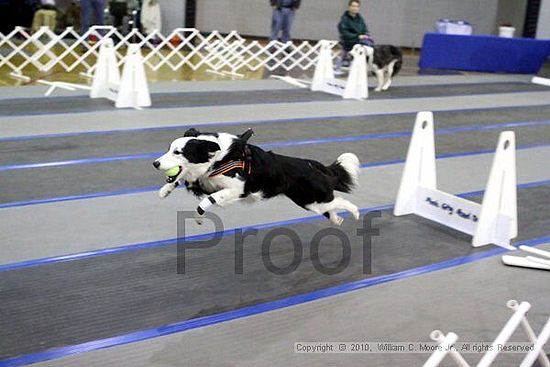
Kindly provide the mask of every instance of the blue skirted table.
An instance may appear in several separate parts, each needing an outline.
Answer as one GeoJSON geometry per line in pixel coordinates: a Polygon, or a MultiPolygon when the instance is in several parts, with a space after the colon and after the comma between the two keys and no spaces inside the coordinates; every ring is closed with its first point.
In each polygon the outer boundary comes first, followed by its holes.
{"type": "Polygon", "coordinates": [[[550,40],[539,40],[528,38],[507,38],[484,35],[473,35],[469,36],[432,33],[427,33],[424,37],[419,65],[421,69],[449,69],[473,71],[536,74],[550,54],[550,40]]]}

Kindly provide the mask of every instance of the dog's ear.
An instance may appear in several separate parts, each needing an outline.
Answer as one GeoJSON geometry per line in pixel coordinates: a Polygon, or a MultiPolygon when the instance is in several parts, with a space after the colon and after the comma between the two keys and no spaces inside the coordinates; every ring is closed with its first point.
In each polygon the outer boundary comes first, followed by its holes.
{"type": "Polygon", "coordinates": [[[238,136],[239,138],[245,142],[247,142],[254,134],[253,130],[249,128],[249,129],[242,134],[238,136]]]}
{"type": "Polygon", "coordinates": [[[214,156],[215,152],[220,150],[220,146],[216,143],[211,141],[204,140],[192,139],[186,143],[182,153],[187,160],[191,163],[204,163],[208,162],[210,158],[214,156]]]}
{"type": "Polygon", "coordinates": [[[196,137],[200,135],[200,132],[194,128],[190,128],[184,133],[184,137],[196,137]]]}

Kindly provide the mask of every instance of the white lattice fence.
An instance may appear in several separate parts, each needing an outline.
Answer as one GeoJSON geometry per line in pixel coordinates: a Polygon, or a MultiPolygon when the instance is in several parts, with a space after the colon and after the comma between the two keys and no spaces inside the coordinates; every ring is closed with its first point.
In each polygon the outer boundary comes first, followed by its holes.
{"type": "MultiPolygon", "coordinates": [[[[84,73],[89,75],[93,72],[102,38],[113,38],[118,62],[121,66],[125,61],[126,50],[129,44],[136,43],[141,47],[145,65],[155,72],[164,67],[175,71],[185,67],[195,70],[203,67],[212,72],[228,74],[235,74],[246,71],[255,71],[261,68],[271,70],[282,68],[289,71],[295,69],[305,70],[314,66],[319,54],[320,46],[318,42],[282,43],[274,40],[264,45],[258,41],[249,41],[243,38],[234,30],[225,36],[216,30],[206,34],[192,28],[178,28],[166,36],[157,31],[145,36],[134,29],[125,36],[112,27],[108,26],[93,26],[83,36],[70,27],[58,34],[45,27],[32,34],[19,26],[7,35],[0,34],[0,67],[8,67],[14,76],[23,76],[23,71],[33,67],[40,72],[47,72],[58,66],[68,72],[81,68],[84,73]]],[[[337,45],[337,41],[330,41],[332,47],[337,45]]]]}

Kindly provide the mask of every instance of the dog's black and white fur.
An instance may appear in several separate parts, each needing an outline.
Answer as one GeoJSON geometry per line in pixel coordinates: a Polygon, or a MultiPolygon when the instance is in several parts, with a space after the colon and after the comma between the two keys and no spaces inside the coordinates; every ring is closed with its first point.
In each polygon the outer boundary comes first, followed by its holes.
{"type": "Polygon", "coordinates": [[[368,69],[377,77],[377,86],[374,91],[384,91],[388,89],[392,82],[392,78],[401,70],[403,57],[400,49],[391,45],[375,45],[373,48],[373,55],[367,55],[368,69]]]}
{"type": "Polygon", "coordinates": [[[349,201],[334,195],[334,191],[349,192],[358,184],[359,160],[355,154],[345,153],[339,156],[335,162],[327,166],[316,161],[280,155],[247,143],[251,131],[239,136],[223,133],[203,133],[191,128],[181,137],[172,142],[168,151],[153,163],[154,167],[160,170],[168,170],[179,166],[178,173],[167,179],[167,183],[160,189],[159,195],[162,199],[167,196],[178,186],[179,182],[184,183],[187,189],[199,197],[207,195],[198,205],[196,216],[197,223],[201,224],[204,213],[213,204],[224,206],[245,199],[253,201],[284,195],[303,208],[326,216],[332,223],[340,225],[344,219],[336,213],[343,210],[350,212],[355,218],[359,219],[359,209],[349,201]]]}

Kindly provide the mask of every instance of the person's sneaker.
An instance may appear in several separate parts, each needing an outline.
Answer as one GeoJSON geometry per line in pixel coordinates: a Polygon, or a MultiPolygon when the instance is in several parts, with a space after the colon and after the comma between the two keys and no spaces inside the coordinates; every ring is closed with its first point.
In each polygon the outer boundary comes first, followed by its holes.
{"type": "Polygon", "coordinates": [[[334,75],[336,76],[340,76],[345,74],[345,72],[340,68],[336,68],[334,71],[334,75]]]}

